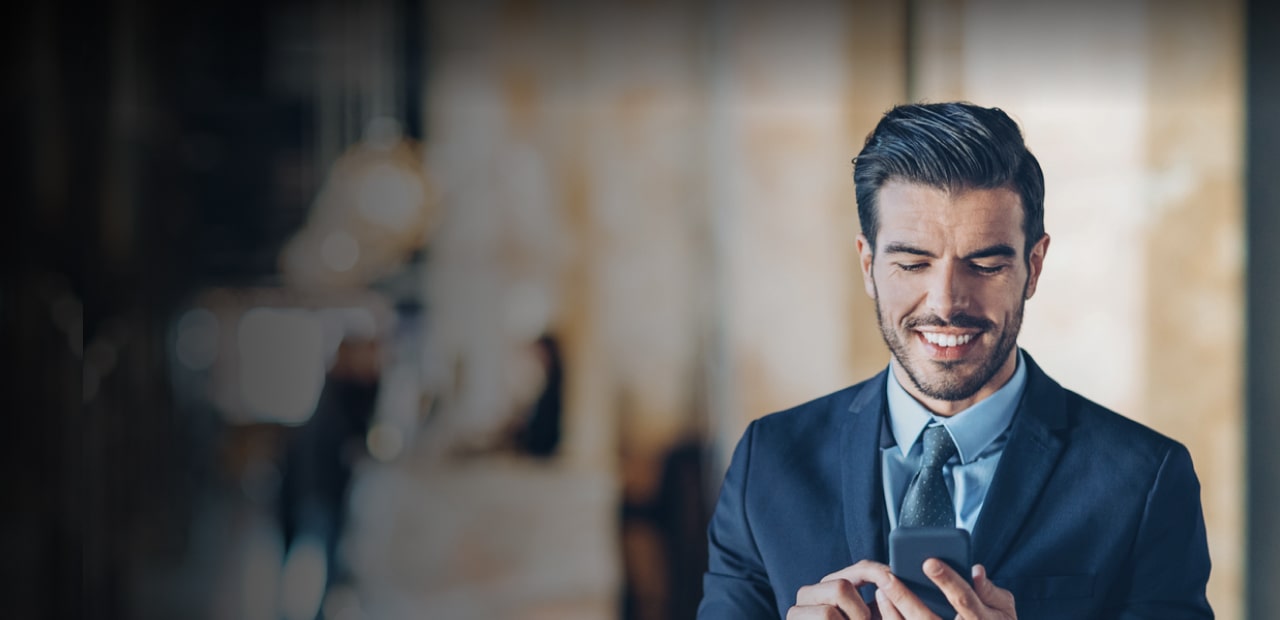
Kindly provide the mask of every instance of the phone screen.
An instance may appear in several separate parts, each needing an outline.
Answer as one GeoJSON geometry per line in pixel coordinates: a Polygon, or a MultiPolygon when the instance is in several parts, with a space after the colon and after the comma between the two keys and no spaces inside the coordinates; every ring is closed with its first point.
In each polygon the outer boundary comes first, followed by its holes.
{"type": "Polygon", "coordinates": [[[956,613],[942,592],[923,572],[923,564],[929,557],[942,560],[972,585],[970,539],[968,531],[960,528],[919,527],[915,528],[898,528],[891,531],[889,539],[890,565],[892,572],[908,586],[910,590],[936,614],[943,618],[954,618],[956,613]]]}

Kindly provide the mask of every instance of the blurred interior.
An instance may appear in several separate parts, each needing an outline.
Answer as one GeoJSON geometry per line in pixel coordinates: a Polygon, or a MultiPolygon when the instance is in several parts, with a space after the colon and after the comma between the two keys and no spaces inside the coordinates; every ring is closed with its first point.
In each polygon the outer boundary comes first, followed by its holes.
{"type": "Polygon", "coordinates": [[[858,275],[851,159],[882,112],[899,101],[964,99],[1005,109],[1019,121],[1047,176],[1046,230],[1054,237],[1038,295],[1029,303],[1021,343],[1061,383],[1188,444],[1198,467],[1214,565],[1209,598],[1221,618],[1280,618],[1280,533],[1280,432],[1280,329],[1264,320],[1280,299],[1280,91],[1277,9],[1259,0],[1073,3],[954,0],[746,3],[373,0],[369,2],[178,3],[145,1],[31,5],[8,38],[20,177],[6,250],[17,269],[0,297],[12,359],[37,373],[5,377],[15,406],[4,580],[13,617],[280,619],[520,618],[693,618],[706,560],[704,528],[730,451],[748,421],[873,375],[888,359],[858,275]]]}

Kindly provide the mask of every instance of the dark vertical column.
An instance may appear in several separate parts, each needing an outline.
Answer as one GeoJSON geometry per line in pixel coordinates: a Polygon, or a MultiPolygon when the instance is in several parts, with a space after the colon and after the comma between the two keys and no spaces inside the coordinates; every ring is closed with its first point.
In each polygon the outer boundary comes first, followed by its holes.
{"type": "Polygon", "coordinates": [[[426,15],[422,0],[401,0],[401,15],[403,38],[403,49],[400,55],[400,61],[403,65],[404,129],[407,136],[421,141],[426,138],[423,106],[424,88],[427,80],[428,60],[426,43],[428,39],[426,15]]]}
{"type": "Polygon", "coordinates": [[[1247,415],[1247,529],[1245,538],[1248,618],[1280,618],[1280,590],[1274,586],[1280,571],[1280,456],[1280,324],[1275,317],[1280,306],[1280,174],[1275,173],[1280,167],[1280,37],[1276,36],[1275,25],[1280,23],[1280,4],[1267,0],[1249,0],[1247,7],[1247,208],[1247,242],[1248,246],[1246,347],[1247,415]]]}
{"type": "Polygon", "coordinates": [[[81,254],[86,238],[82,206],[91,202],[99,185],[93,167],[105,146],[105,116],[89,102],[103,101],[108,67],[102,60],[107,38],[103,28],[90,26],[106,22],[104,6],[71,6],[65,1],[24,5],[6,25],[4,60],[13,96],[4,98],[3,108],[13,130],[9,160],[15,176],[4,183],[8,197],[1,245],[0,342],[4,342],[5,362],[0,378],[5,444],[0,460],[5,479],[0,542],[7,551],[0,561],[0,580],[5,586],[4,614],[9,617],[82,617],[90,600],[105,610],[94,618],[110,618],[115,606],[103,584],[87,578],[92,569],[86,551],[87,506],[83,476],[85,457],[81,408],[81,357],[85,292],[89,277],[81,254]]]}

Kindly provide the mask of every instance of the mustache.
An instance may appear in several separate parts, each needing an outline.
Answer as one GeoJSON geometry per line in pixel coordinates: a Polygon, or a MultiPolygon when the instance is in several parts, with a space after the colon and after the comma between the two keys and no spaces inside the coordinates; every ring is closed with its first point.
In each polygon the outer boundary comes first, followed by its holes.
{"type": "Polygon", "coordinates": [[[933,327],[952,327],[968,329],[979,329],[988,330],[996,328],[994,322],[988,319],[962,313],[955,313],[945,320],[935,314],[909,317],[904,323],[904,328],[909,329],[926,326],[933,327]]]}

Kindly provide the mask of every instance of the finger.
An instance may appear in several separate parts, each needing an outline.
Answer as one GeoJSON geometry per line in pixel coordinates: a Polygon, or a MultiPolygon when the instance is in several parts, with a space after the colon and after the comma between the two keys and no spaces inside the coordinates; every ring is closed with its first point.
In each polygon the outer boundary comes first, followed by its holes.
{"type": "MultiPolygon", "coordinates": [[[[889,582],[878,588],[877,594],[888,600],[889,605],[878,605],[884,608],[892,608],[901,617],[913,620],[936,620],[937,618],[919,598],[899,579],[895,576],[891,575],[889,582]]],[[[882,615],[886,613],[882,608],[882,615]]]]}
{"type": "Polygon", "coordinates": [[[927,559],[923,566],[924,573],[939,587],[958,614],[959,618],[966,620],[977,620],[986,610],[986,606],[979,598],[972,587],[957,573],[943,562],[935,558],[927,559]]]}
{"type": "Polygon", "coordinates": [[[887,584],[892,574],[887,565],[869,560],[863,560],[834,573],[828,575],[822,579],[823,582],[837,580],[846,580],[856,586],[860,586],[873,583],[879,586],[887,584]]]}
{"type": "Polygon", "coordinates": [[[972,567],[972,573],[975,591],[980,600],[989,607],[1007,611],[1015,609],[1015,600],[1013,595],[1010,591],[1000,588],[989,580],[984,566],[977,564],[972,567]]]}
{"type": "Polygon", "coordinates": [[[905,620],[894,604],[890,600],[884,591],[877,589],[876,594],[877,608],[883,620],[905,620]]]}
{"type": "Polygon", "coordinates": [[[786,620],[846,620],[847,616],[837,609],[833,607],[825,605],[802,606],[798,605],[790,608],[787,613],[786,620]]]}
{"type": "Polygon", "coordinates": [[[796,606],[827,606],[839,611],[851,620],[869,620],[871,616],[869,609],[862,599],[856,587],[850,581],[838,579],[802,587],[797,593],[796,606]]]}

